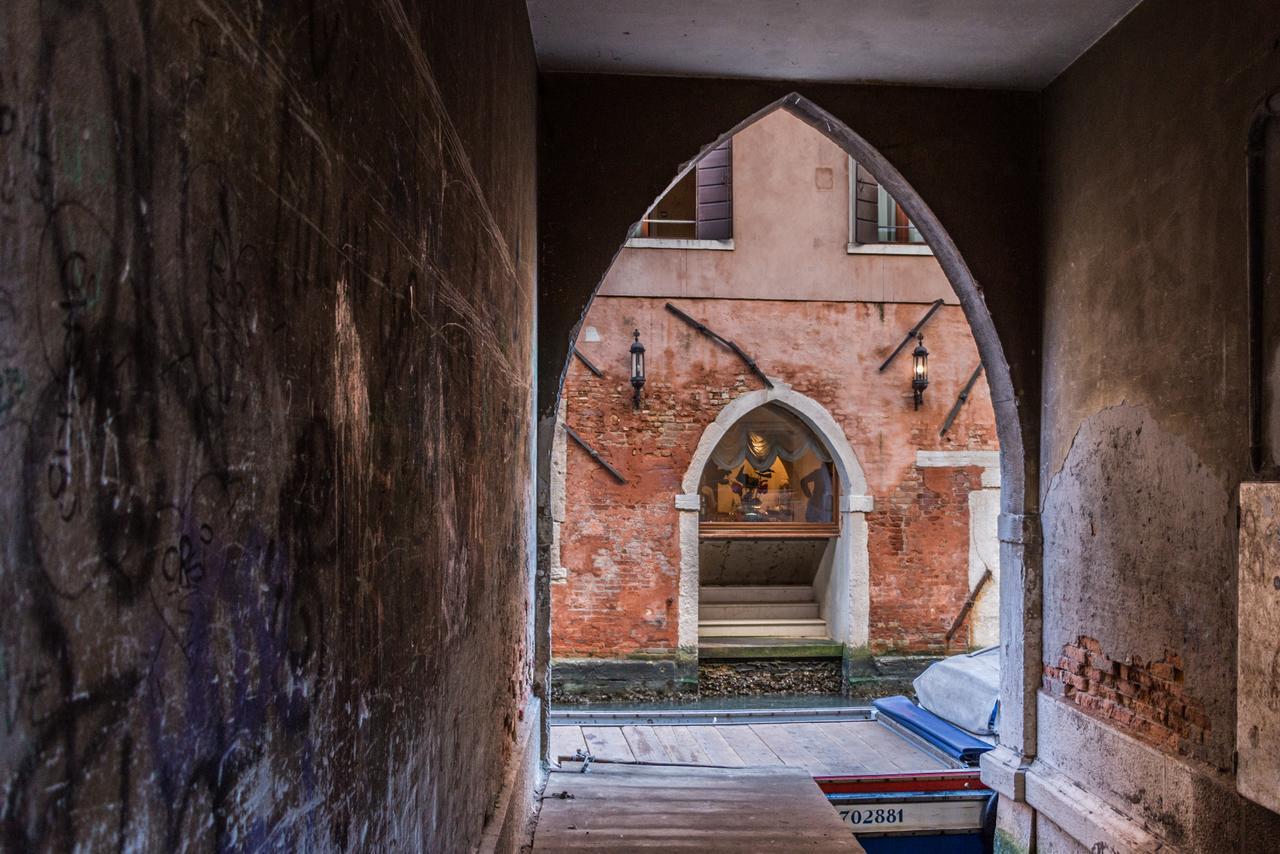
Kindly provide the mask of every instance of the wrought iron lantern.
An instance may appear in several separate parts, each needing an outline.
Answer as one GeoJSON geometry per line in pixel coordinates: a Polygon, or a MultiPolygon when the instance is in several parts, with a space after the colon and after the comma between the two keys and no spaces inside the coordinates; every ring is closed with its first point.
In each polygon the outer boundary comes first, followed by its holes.
{"type": "Polygon", "coordinates": [[[636,328],[633,334],[634,340],[630,348],[631,360],[631,384],[634,391],[633,400],[634,408],[639,409],[641,398],[641,391],[646,382],[645,369],[645,346],[639,342],[640,331],[636,328]]]}
{"type": "Polygon", "coordinates": [[[912,385],[915,409],[919,409],[923,400],[923,394],[929,383],[928,374],[928,350],[924,347],[922,334],[917,334],[918,343],[913,352],[913,360],[912,385]]]}

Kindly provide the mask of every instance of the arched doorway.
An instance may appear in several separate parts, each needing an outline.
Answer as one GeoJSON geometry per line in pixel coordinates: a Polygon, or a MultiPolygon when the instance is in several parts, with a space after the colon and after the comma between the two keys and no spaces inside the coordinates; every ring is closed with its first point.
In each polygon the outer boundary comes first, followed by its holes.
{"type": "MultiPolygon", "coordinates": [[[[675,500],[680,513],[680,647],[693,653],[699,646],[700,610],[700,588],[710,581],[719,587],[810,586],[821,626],[792,625],[792,637],[827,638],[853,651],[867,644],[869,595],[866,514],[873,504],[861,466],[840,425],[822,405],[773,377],[773,387],[743,394],[724,407],[700,439],[675,500]],[[803,549],[769,570],[744,570],[740,548],[736,567],[730,555],[721,556],[714,579],[704,574],[702,556],[719,545],[734,543],[749,547],[764,542],[819,543],[823,546],[807,559],[818,558],[808,567],[803,549]]],[[[750,623],[716,626],[720,637],[751,637],[750,623]]],[[[774,636],[787,637],[774,624],[774,636]]]]}

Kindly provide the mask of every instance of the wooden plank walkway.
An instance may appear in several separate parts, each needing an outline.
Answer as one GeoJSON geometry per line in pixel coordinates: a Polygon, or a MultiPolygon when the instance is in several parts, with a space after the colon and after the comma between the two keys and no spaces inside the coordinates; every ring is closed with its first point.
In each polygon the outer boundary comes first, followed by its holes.
{"type": "Polygon", "coordinates": [[[846,825],[841,821],[807,771],[797,768],[725,768],[592,764],[586,773],[579,773],[577,764],[566,763],[564,769],[551,772],[545,789],[533,845],[533,854],[604,854],[653,854],[657,852],[698,852],[702,854],[772,854],[776,852],[807,852],[811,854],[865,854],[846,825]]]}
{"type": "Polygon", "coordinates": [[[551,760],[569,760],[585,745],[595,759],[617,763],[635,762],[728,767],[781,766],[802,769],[815,776],[890,773],[941,769],[949,766],[874,720],[820,722],[614,726],[552,725],[551,760]]]}

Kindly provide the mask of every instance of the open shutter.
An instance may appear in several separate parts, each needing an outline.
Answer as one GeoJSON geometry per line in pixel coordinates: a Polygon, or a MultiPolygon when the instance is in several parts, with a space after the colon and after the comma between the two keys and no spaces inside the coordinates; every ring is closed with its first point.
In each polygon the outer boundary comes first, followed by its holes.
{"type": "Polygon", "coordinates": [[[731,140],[727,140],[709,152],[696,164],[696,238],[704,240],[727,240],[732,238],[732,167],[731,140]]]}
{"type": "Polygon", "coordinates": [[[853,206],[855,219],[854,236],[855,243],[870,244],[878,243],[878,193],[879,189],[877,181],[861,164],[855,163],[854,202],[853,206]]]}

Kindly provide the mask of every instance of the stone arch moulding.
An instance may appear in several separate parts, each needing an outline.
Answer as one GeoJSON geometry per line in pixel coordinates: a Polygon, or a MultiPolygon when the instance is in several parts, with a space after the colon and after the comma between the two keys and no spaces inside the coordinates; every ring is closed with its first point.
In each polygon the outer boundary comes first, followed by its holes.
{"type": "MultiPolygon", "coordinates": [[[[1021,770],[1036,754],[1036,697],[1042,673],[1042,544],[1038,512],[1026,493],[1026,451],[1011,372],[992,318],[974,275],[945,227],[908,180],[871,144],[840,119],[795,91],[757,110],[704,147],[682,166],[658,198],[689,172],[703,154],[771,112],[782,108],[827,136],[868,169],[903,208],[931,248],[958,299],[974,337],[988,381],[1000,444],[1001,511],[999,528],[1002,574],[999,594],[1001,605],[1001,746],[984,757],[984,780],[1003,795],[1020,801],[1021,770]]],[[[550,653],[550,587],[545,545],[540,533],[537,625],[535,629],[535,682],[548,685],[550,653]]],[[[556,386],[539,429],[539,472],[549,472],[552,430],[572,350],[566,347],[556,386]]],[[[692,638],[681,628],[680,647],[696,646],[696,585],[693,615],[680,612],[681,626],[693,625],[692,638]]],[[[590,301],[568,334],[570,343],[577,335],[590,301]]],[[[612,265],[612,260],[594,286],[593,298],[612,265]]],[[[545,518],[550,507],[540,498],[540,512],[545,518]]],[[[625,239],[620,237],[613,259],[622,251],[625,239]]],[[[689,534],[681,527],[682,549],[689,534]]]]}
{"type": "Polygon", "coordinates": [[[699,575],[699,482],[717,444],[730,428],[744,416],[770,402],[794,414],[823,441],[834,462],[840,484],[840,532],[836,539],[831,570],[821,607],[834,639],[844,644],[847,652],[867,647],[869,632],[869,559],[866,514],[873,509],[873,498],[868,493],[864,472],[841,426],[820,403],[798,392],[778,378],[769,377],[775,387],[742,394],[725,406],[702,434],[674,500],[679,513],[678,645],[684,655],[696,655],[698,644],[699,575]]]}

